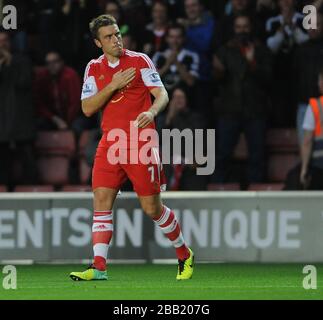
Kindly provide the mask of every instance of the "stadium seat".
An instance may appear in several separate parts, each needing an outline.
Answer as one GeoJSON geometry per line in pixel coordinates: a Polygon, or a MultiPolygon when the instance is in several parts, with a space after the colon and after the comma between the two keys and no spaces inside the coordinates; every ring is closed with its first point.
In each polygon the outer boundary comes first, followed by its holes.
{"type": "Polygon", "coordinates": [[[62,186],[64,187],[60,190],[63,192],[91,192],[92,190],[91,186],[89,185],[65,185],[67,186],[62,186]]]}
{"type": "Polygon", "coordinates": [[[81,184],[88,184],[91,173],[92,168],[91,168],[83,157],[82,157],[79,162],[79,172],[80,180],[81,184]]]}
{"type": "Polygon", "coordinates": [[[250,184],[248,188],[248,191],[279,191],[283,189],[284,184],[280,183],[277,183],[273,184],[250,184]]]}
{"type": "Polygon", "coordinates": [[[234,159],[239,160],[246,160],[248,157],[248,150],[246,140],[244,134],[241,134],[238,142],[234,150],[233,157],[234,159]]]}
{"type": "Polygon", "coordinates": [[[7,187],[3,185],[0,185],[0,192],[7,192],[7,187]]]}
{"type": "Polygon", "coordinates": [[[17,185],[14,190],[16,192],[52,192],[54,191],[54,187],[51,185],[17,185]]]}
{"type": "Polygon", "coordinates": [[[51,156],[49,157],[42,157],[38,159],[38,167],[40,178],[42,183],[46,184],[61,185],[66,185],[68,182],[69,164],[69,160],[67,157],[51,156]]]}
{"type": "Polygon", "coordinates": [[[75,152],[75,141],[74,134],[70,131],[40,131],[38,133],[35,145],[37,153],[40,155],[47,155],[64,156],[71,157],[75,152]]]}
{"type": "Polygon", "coordinates": [[[299,161],[299,156],[296,154],[274,154],[269,157],[268,164],[268,180],[271,182],[281,182],[285,181],[286,178],[288,173],[300,160],[299,161]]]}
{"type": "Polygon", "coordinates": [[[207,189],[209,191],[240,191],[240,185],[237,183],[229,183],[227,184],[208,184],[207,189]]]}
{"type": "Polygon", "coordinates": [[[271,153],[297,153],[299,148],[298,145],[298,139],[296,129],[272,129],[267,132],[266,143],[267,148],[270,154],[271,153]]]}

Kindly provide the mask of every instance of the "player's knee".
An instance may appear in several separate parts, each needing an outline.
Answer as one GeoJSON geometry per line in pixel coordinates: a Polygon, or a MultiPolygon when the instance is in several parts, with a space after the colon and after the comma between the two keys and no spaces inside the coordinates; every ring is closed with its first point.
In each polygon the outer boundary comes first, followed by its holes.
{"type": "Polygon", "coordinates": [[[94,200],[97,205],[102,204],[106,204],[108,200],[108,193],[104,190],[103,190],[98,189],[94,191],[94,200]]]}
{"type": "Polygon", "coordinates": [[[157,203],[146,203],[141,205],[143,210],[149,217],[154,218],[159,217],[162,210],[161,204],[157,203]]]}

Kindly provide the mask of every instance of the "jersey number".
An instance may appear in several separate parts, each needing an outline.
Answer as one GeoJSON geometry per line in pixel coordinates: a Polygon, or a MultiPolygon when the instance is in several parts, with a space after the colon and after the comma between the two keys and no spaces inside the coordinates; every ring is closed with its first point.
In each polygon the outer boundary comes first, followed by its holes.
{"type": "Polygon", "coordinates": [[[151,182],[154,182],[154,166],[150,166],[149,168],[148,166],[148,171],[151,171],[151,182]]]}

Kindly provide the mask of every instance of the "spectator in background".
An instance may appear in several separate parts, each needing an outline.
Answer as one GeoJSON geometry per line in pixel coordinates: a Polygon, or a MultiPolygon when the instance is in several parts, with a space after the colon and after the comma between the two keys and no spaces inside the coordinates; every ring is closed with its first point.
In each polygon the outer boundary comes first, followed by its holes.
{"type": "Polygon", "coordinates": [[[125,34],[122,36],[123,45],[123,48],[126,49],[133,51],[137,51],[138,46],[137,41],[134,36],[131,32],[129,32],[125,34]]]}
{"type": "Polygon", "coordinates": [[[112,0],[107,0],[105,4],[105,14],[109,14],[113,16],[116,20],[119,26],[120,30],[120,32],[122,36],[130,32],[130,27],[129,25],[125,23],[124,18],[123,10],[118,1],[112,0]]]}
{"type": "Polygon", "coordinates": [[[184,48],[185,36],[185,31],[182,26],[173,24],[175,25],[170,26],[168,30],[166,40],[168,47],[165,51],[156,53],[153,57],[153,61],[156,66],[165,86],[167,90],[172,91],[174,87],[183,84],[192,87],[195,83],[199,76],[199,58],[198,54],[190,50],[184,48]]]}
{"type": "Polygon", "coordinates": [[[303,134],[304,134],[303,125],[305,113],[308,105],[308,101],[310,97],[314,97],[319,95],[317,84],[317,79],[319,71],[323,68],[323,18],[322,14],[318,14],[317,19],[317,29],[312,29],[308,30],[310,40],[296,49],[293,63],[295,84],[295,89],[294,91],[297,97],[298,108],[297,111],[297,127],[299,142],[300,146],[302,144],[303,134]]]}
{"type": "Polygon", "coordinates": [[[162,1],[155,1],[152,6],[151,10],[152,22],[146,26],[146,37],[147,41],[144,45],[143,52],[150,56],[151,56],[156,52],[165,50],[166,46],[166,42],[165,40],[168,27],[169,23],[168,12],[168,8],[166,3],[162,1]]]}
{"type": "Polygon", "coordinates": [[[318,83],[319,91],[319,95],[315,98],[311,98],[306,113],[303,124],[304,134],[304,140],[301,149],[301,158],[302,162],[300,176],[300,181],[305,187],[308,183],[313,189],[323,189],[323,157],[322,153],[323,149],[323,98],[323,69],[321,69],[319,73],[319,79],[318,83]]]}
{"type": "MultiPolygon", "coordinates": [[[[27,50],[27,33],[29,25],[29,21],[30,17],[29,16],[28,11],[30,4],[23,0],[3,0],[1,1],[5,7],[7,5],[12,5],[16,8],[18,13],[17,18],[17,23],[18,27],[17,30],[12,30],[11,37],[11,45],[14,52],[26,54],[27,50]]],[[[0,10],[2,14],[2,9],[0,4],[0,10]]],[[[0,23],[2,20],[1,15],[0,17],[0,23]]]]}
{"type": "Polygon", "coordinates": [[[39,36],[39,49],[38,56],[42,56],[46,52],[50,51],[53,46],[59,46],[59,36],[61,29],[58,25],[58,20],[57,18],[60,14],[62,9],[60,5],[62,4],[61,1],[51,0],[45,0],[39,1],[33,0],[35,13],[35,17],[36,29],[39,36]]]}
{"type": "Polygon", "coordinates": [[[170,20],[174,20],[182,13],[183,9],[183,5],[182,0],[144,0],[144,2],[146,5],[148,10],[151,12],[151,9],[154,4],[158,2],[162,2],[166,5],[168,9],[168,13],[170,17],[170,20]]]}
{"type": "Polygon", "coordinates": [[[269,35],[267,40],[267,44],[269,48],[272,52],[276,54],[280,52],[288,53],[292,50],[295,45],[299,45],[307,41],[309,37],[302,25],[303,19],[303,15],[297,12],[295,8],[295,0],[279,0],[280,15],[269,18],[266,24],[266,29],[269,35]]]}
{"type": "Polygon", "coordinates": [[[186,18],[179,18],[178,22],[186,28],[186,45],[187,49],[197,52],[199,55],[200,60],[199,73],[199,80],[196,85],[196,96],[194,104],[200,108],[202,112],[207,114],[209,110],[206,108],[211,105],[212,97],[211,75],[212,57],[212,48],[214,39],[215,21],[212,15],[207,11],[203,7],[200,0],[184,0],[186,18]]]}
{"type": "Polygon", "coordinates": [[[303,20],[303,15],[295,11],[295,0],[278,0],[278,3],[280,11],[279,15],[269,18],[266,23],[266,30],[268,35],[267,42],[267,46],[275,56],[274,75],[275,81],[273,84],[272,100],[274,108],[273,113],[273,124],[276,126],[294,126],[295,120],[295,107],[296,101],[293,99],[294,95],[294,82],[292,70],[292,56],[296,47],[308,41],[309,37],[307,33],[303,28],[302,24],[303,20]]]}
{"type": "Polygon", "coordinates": [[[258,11],[263,11],[261,10],[272,12],[276,9],[276,0],[257,0],[256,5],[258,11]]]}
{"type": "MultiPolygon", "coordinates": [[[[140,39],[142,38],[143,30],[145,30],[145,27],[147,23],[147,13],[146,8],[147,8],[142,0],[117,0],[120,5],[122,9],[123,14],[123,18],[124,20],[130,28],[136,39],[140,39]]],[[[143,43],[142,43],[137,44],[141,47],[142,47],[143,43]]]]}
{"type": "Polygon", "coordinates": [[[46,67],[39,70],[36,75],[34,91],[36,104],[38,113],[38,127],[42,130],[61,130],[70,129],[74,120],[77,118],[80,113],[81,80],[76,71],[71,68],[66,66],[61,56],[58,52],[48,52],[45,59],[46,63],[46,67]]]}
{"type": "MultiPolygon", "coordinates": [[[[157,118],[157,127],[159,131],[162,129],[177,129],[181,131],[188,129],[194,130],[207,128],[204,120],[200,114],[193,111],[190,106],[186,87],[176,87],[172,93],[170,102],[166,112],[157,118]]],[[[207,180],[206,176],[196,175],[196,169],[197,165],[196,163],[190,164],[185,164],[185,144],[182,140],[181,154],[171,154],[172,159],[177,159],[179,163],[175,165],[172,160],[170,165],[164,165],[168,183],[168,189],[173,191],[178,190],[206,190],[207,180]]],[[[174,148],[169,149],[174,151],[174,148]]],[[[195,137],[194,132],[193,133],[193,137],[195,137]]]]}
{"type": "Polygon", "coordinates": [[[230,2],[231,6],[230,11],[228,12],[220,19],[219,26],[217,29],[216,40],[217,45],[222,45],[226,44],[229,40],[231,40],[234,34],[234,23],[235,17],[242,14],[246,14],[251,15],[251,1],[249,0],[233,0],[230,2]]]}
{"type": "Polygon", "coordinates": [[[59,48],[66,60],[67,64],[80,71],[80,58],[85,59],[84,54],[84,50],[86,53],[87,39],[85,35],[88,33],[88,22],[94,17],[98,11],[97,2],[92,0],[61,0],[59,1],[54,1],[62,4],[56,18],[57,28],[60,32],[59,45],[55,46],[50,46],[50,50],[45,51],[47,52],[55,48],[59,48]],[[76,55],[79,59],[75,59],[76,55]]]}
{"type": "Polygon", "coordinates": [[[31,94],[32,80],[32,67],[28,58],[20,54],[13,54],[11,50],[11,44],[8,32],[0,30],[0,99],[1,103],[0,110],[0,152],[1,156],[0,175],[0,184],[8,185],[10,189],[14,185],[13,176],[13,167],[16,162],[20,163],[22,168],[19,182],[23,184],[32,184],[37,182],[37,172],[33,150],[33,141],[35,136],[34,113],[31,94]]]}
{"type": "Polygon", "coordinates": [[[285,190],[300,190],[304,189],[309,190],[323,190],[323,69],[320,69],[318,79],[319,92],[317,96],[310,99],[306,112],[303,125],[304,135],[301,147],[301,164],[292,169],[288,174],[285,185],[285,190]]]}
{"type": "Polygon", "coordinates": [[[249,183],[258,183],[264,181],[264,171],[265,159],[264,155],[266,120],[266,110],[268,94],[268,87],[271,81],[271,70],[272,66],[270,53],[266,47],[256,40],[253,36],[250,18],[242,15],[235,18],[234,23],[234,27],[235,37],[218,51],[214,58],[214,63],[215,73],[221,84],[220,93],[220,103],[217,109],[218,120],[217,129],[217,156],[215,181],[219,183],[223,183],[228,182],[229,176],[229,163],[235,146],[242,130],[244,131],[248,145],[249,155],[248,177],[249,183]]]}

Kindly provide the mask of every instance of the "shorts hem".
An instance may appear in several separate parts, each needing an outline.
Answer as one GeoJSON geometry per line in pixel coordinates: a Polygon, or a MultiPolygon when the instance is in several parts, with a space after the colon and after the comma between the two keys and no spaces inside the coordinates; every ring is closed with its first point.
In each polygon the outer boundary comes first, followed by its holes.
{"type": "Polygon", "coordinates": [[[162,193],[159,191],[147,193],[139,193],[135,191],[138,196],[144,196],[142,197],[147,196],[151,196],[156,195],[162,193]]]}
{"type": "Polygon", "coordinates": [[[103,185],[97,185],[93,186],[92,184],[92,191],[93,191],[98,188],[107,188],[111,189],[120,190],[120,186],[103,185]]]}

